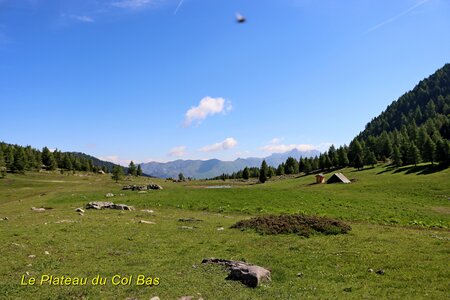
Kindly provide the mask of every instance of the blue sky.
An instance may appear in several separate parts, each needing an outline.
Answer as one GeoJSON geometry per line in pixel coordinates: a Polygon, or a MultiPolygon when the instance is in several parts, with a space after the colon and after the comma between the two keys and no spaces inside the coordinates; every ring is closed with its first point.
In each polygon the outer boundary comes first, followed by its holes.
{"type": "Polygon", "coordinates": [[[325,150],[331,143],[338,145],[347,143],[390,103],[450,60],[450,0],[400,0],[392,1],[370,0],[257,0],[97,0],[0,0],[0,101],[1,113],[0,140],[40,148],[46,145],[66,151],[79,151],[124,164],[132,159],[137,162],[216,158],[230,160],[238,157],[263,156],[296,148],[325,150]],[[246,23],[239,24],[234,20],[237,11],[248,19],[246,23]]]}

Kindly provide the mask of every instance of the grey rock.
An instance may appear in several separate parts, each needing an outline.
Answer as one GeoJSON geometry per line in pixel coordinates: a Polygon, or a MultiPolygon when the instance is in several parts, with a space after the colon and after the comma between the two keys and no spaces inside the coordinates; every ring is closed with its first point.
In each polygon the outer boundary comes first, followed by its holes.
{"type": "Polygon", "coordinates": [[[78,208],[74,211],[81,213],[82,213],[86,212],[81,208],[78,208]]]}
{"type": "Polygon", "coordinates": [[[107,209],[126,210],[133,211],[134,209],[134,207],[123,204],[115,204],[112,202],[90,202],[86,205],[86,209],[96,209],[98,210],[103,209],[107,209]]]}
{"type": "Polygon", "coordinates": [[[157,224],[155,222],[143,220],[140,220],[139,223],[148,224],[157,224]]]}
{"type": "Polygon", "coordinates": [[[260,282],[271,281],[271,272],[265,268],[255,265],[240,261],[227,260],[223,259],[209,258],[202,261],[203,264],[207,264],[211,263],[218,264],[225,266],[229,269],[230,273],[227,279],[236,280],[240,281],[244,284],[250,287],[256,287],[262,283],[260,282]]]}
{"type": "Polygon", "coordinates": [[[114,194],[112,193],[107,193],[105,196],[105,197],[110,198],[110,197],[114,197],[114,194]]]}
{"type": "Polygon", "coordinates": [[[47,210],[44,208],[39,208],[34,207],[30,208],[34,211],[39,212],[42,212],[47,210]]]}

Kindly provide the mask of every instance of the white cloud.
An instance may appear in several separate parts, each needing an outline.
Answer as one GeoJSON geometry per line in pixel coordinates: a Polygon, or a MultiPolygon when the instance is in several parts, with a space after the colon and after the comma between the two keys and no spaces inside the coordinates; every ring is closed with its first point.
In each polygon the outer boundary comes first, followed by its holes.
{"type": "Polygon", "coordinates": [[[187,126],[191,125],[191,123],[195,121],[200,122],[208,116],[213,115],[220,113],[224,113],[231,110],[232,106],[230,101],[226,101],[222,98],[214,98],[207,96],[200,100],[199,106],[193,106],[186,112],[185,116],[184,125],[187,126]]]}
{"type": "Polygon", "coordinates": [[[291,151],[295,149],[299,151],[305,151],[318,150],[322,151],[327,150],[330,145],[331,147],[331,143],[323,143],[318,145],[306,144],[281,144],[282,139],[278,138],[275,138],[271,140],[269,144],[262,147],[260,149],[267,152],[272,153],[283,153],[291,151]]]}
{"type": "Polygon", "coordinates": [[[93,23],[94,21],[94,19],[88,16],[82,15],[72,15],[71,17],[76,20],[81,22],[88,23],[93,23]]]}
{"type": "MultiPolygon", "coordinates": [[[[111,162],[124,166],[128,166],[131,160],[129,159],[125,159],[118,157],[120,156],[114,155],[108,155],[110,156],[105,156],[97,157],[101,160],[103,160],[111,162]]],[[[134,161],[135,163],[137,162],[135,161],[134,161]]]]}
{"type": "Polygon", "coordinates": [[[168,154],[169,156],[180,157],[186,155],[186,146],[178,146],[171,149],[168,154]]]}
{"type": "Polygon", "coordinates": [[[119,0],[121,1],[116,1],[111,4],[114,6],[120,8],[135,9],[139,9],[147,7],[153,4],[157,1],[153,0],[119,0]]]}
{"type": "Polygon", "coordinates": [[[205,146],[200,149],[200,151],[205,152],[212,152],[230,149],[235,147],[238,143],[234,138],[230,137],[231,138],[226,138],[224,141],[210,145],[205,146]]]}

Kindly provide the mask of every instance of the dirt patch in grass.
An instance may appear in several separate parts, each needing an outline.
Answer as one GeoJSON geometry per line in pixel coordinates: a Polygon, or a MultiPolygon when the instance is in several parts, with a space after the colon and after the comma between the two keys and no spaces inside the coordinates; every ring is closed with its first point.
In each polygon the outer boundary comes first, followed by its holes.
{"type": "Polygon", "coordinates": [[[438,213],[445,214],[450,214],[450,207],[447,207],[440,206],[436,207],[432,207],[432,210],[438,213]]]}
{"type": "Polygon", "coordinates": [[[298,215],[271,215],[267,216],[257,217],[240,221],[230,227],[244,230],[245,229],[253,229],[257,232],[263,234],[299,234],[297,235],[308,237],[313,234],[324,234],[329,235],[344,234],[351,230],[350,226],[338,220],[325,217],[298,215]]]}

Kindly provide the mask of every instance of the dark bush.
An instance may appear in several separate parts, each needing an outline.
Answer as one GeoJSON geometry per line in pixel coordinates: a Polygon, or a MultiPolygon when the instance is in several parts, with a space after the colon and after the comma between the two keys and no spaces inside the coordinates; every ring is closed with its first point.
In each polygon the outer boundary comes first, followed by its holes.
{"type": "Polygon", "coordinates": [[[319,233],[329,235],[344,234],[351,230],[350,226],[340,221],[325,217],[298,215],[281,215],[279,216],[272,215],[268,216],[257,217],[240,221],[233,225],[231,228],[244,229],[253,229],[257,232],[263,234],[288,234],[292,233],[302,236],[308,237],[312,234],[319,233]]]}

